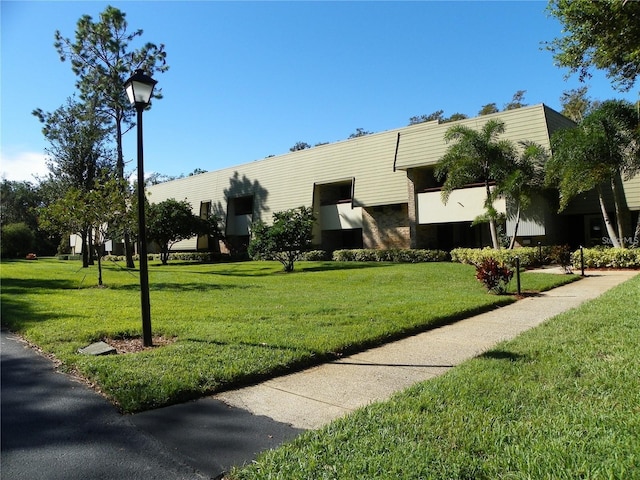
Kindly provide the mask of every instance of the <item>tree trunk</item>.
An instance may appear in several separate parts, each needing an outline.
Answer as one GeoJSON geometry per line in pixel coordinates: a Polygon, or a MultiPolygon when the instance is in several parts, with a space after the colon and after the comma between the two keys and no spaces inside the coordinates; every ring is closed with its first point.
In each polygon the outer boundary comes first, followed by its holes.
{"type": "MultiPolygon", "coordinates": [[[[494,249],[499,250],[500,246],[498,238],[497,229],[495,219],[491,214],[489,220],[489,225],[492,243],[494,249]]],[[[485,184],[487,199],[487,204],[491,196],[490,186],[488,181],[486,179],[485,184]]]]}
{"type": "MultiPolygon", "coordinates": [[[[116,170],[117,178],[124,179],[124,164],[122,144],[122,112],[117,110],[115,123],[116,125],[116,136],[117,158],[116,170]]],[[[125,229],[123,237],[124,239],[124,247],[126,264],[126,268],[136,268],[133,259],[133,248],[128,227],[125,223],[125,229]]]]}
{"type": "Polygon", "coordinates": [[[515,244],[520,221],[521,213],[520,202],[518,202],[518,205],[516,214],[516,218],[514,226],[514,232],[510,242],[509,248],[510,250],[514,249],[515,244]]]}
{"type": "Polygon", "coordinates": [[[618,239],[621,247],[626,248],[626,238],[624,225],[628,215],[628,208],[625,208],[621,199],[620,191],[617,186],[616,176],[612,176],[611,181],[611,185],[614,201],[616,217],[616,223],[618,234],[618,239]]]}
{"type": "Polygon", "coordinates": [[[637,248],[640,247],[640,212],[639,212],[637,217],[633,240],[633,247],[637,248]]]}
{"type": "Polygon", "coordinates": [[[79,233],[81,233],[81,237],[82,259],[82,264],[83,268],[88,268],[89,264],[88,260],[90,255],[88,248],[88,243],[87,239],[88,233],[86,229],[84,229],[79,233]]]}
{"type": "Polygon", "coordinates": [[[88,265],[94,265],[94,261],[92,251],[93,253],[94,247],[93,236],[90,234],[87,235],[87,239],[88,245],[87,244],[88,260],[88,265]]]}
{"type": "Polygon", "coordinates": [[[619,248],[620,246],[615,229],[607,212],[601,187],[599,185],[597,188],[597,193],[602,214],[606,229],[611,241],[613,247],[619,248]]]}
{"type": "Polygon", "coordinates": [[[102,272],[101,255],[102,257],[101,246],[102,245],[96,245],[95,250],[96,250],[98,266],[98,285],[101,286],[103,285],[102,272]]]}

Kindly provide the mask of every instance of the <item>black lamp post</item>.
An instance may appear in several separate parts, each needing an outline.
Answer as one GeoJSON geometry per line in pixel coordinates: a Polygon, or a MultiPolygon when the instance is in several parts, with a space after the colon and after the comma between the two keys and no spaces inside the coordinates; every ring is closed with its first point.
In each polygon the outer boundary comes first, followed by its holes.
{"type": "Polygon", "coordinates": [[[142,119],[143,111],[149,104],[156,81],[139,69],[123,84],[130,102],[137,109],[137,170],[138,176],[137,183],[138,205],[139,239],[140,277],[141,306],[142,312],[143,346],[153,346],[152,337],[149,292],[147,248],[145,217],[145,185],[144,181],[142,119]]]}

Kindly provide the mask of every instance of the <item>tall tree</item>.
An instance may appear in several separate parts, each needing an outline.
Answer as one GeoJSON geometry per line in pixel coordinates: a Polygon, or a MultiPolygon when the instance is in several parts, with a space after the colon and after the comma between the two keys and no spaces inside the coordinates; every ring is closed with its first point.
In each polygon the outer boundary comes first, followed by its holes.
{"type": "Polygon", "coordinates": [[[452,191],[472,183],[483,182],[486,192],[485,207],[488,219],[493,248],[500,249],[496,223],[497,213],[493,206],[492,184],[503,180],[511,165],[515,154],[515,146],[509,141],[497,138],[505,131],[505,123],[498,119],[492,119],[485,123],[480,131],[463,125],[454,125],[446,131],[444,138],[447,143],[453,142],[448,148],[445,154],[437,163],[435,173],[440,180],[444,180],[442,188],[442,200],[446,204],[452,191]]]}
{"type": "Polygon", "coordinates": [[[496,103],[490,103],[483,105],[481,109],[478,113],[479,116],[482,116],[490,114],[499,112],[499,110],[496,103]]]}
{"type": "Polygon", "coordinates": [[[588,87],[584,86],[579,88],[565,91],[560,98],[560,103],[562,107],[561,112],[563,115],[577,123],[581,122],[590,111],[599,106],[601,102],[592,100],[588,96],[588,87]]]}
{"type": "Polygon", "coordinates": [[[518,90],[513,96],[511,101],[504,105],[504,110],[512,110],[524,107],[527,105],[524,101],[524,97],[526,93],[526,90],[518,90]]]}
{"type": "Polygon", "coordinates": [[[295,144],[289,149],[292,152],[294,152],[306,149],[311,148],[311,145],[305,142],[300,141],[295,144]]]}
{"type": "MultiPolygon", "coordinates": [[[[116,173],[119,178],[124,178],[124,160],[122,148],[122,135],[133,120],[133,110],[130,106],[123,88],[124,81],[137,69],[141,69],[151,76],[165,71],[169,68],[166,64],[166,53],[163,44],[146,43],[138,49],[131,49],[130,44],[136,40],[143,34],[142,30],[129,31],[125,13],[109,5],[100,15],[100,19],[94,22],[91,16],[85,14],[77,22],[75,41],[65,37],[58,30],[55,34],[55,47],[62,61],[70,60],[72,69],[77,78],[76,85],[83,99],[97,97],[98,103],[110,117],[113,125],[117,152],[116,173]]],[[[128,240],[129,234],[125,231],[125,245],[128,268],[134,268],[131,245],[128,240]]],[[[160,89],[154,89],[154,98],[162,98],[160,89]]]]}
{"type": "Polygon", "coordinates": [[[547,181],[559,188],[561,212],[575,196],[583,192],[596,190],[604,222],[613,247],[625,247],[625,230],[623,220],[627,212],[622,204],[621,193],[618,186],[622,178],[629,178],[640,172],[640,131],[636,114],[632,105],[627,102],[614,100],[603,102],[598,108],[589,113],[576,128],[560,130],[553,134],[551,140],[553,155],[547,166],[547,181]],[[617,225],[613,225],[605,204],[604,191],[605,187],[610,187],[613,194],[617,225]]]}
{"type": "Polygon", "coordinates": [[[367,131],[361,128],[357,128],[355,132],[351,134],[350,134],[348,138],[351,139],[360,137],[368,135],[372,133],[373,132],[367,131]]]}
{"type": "Polygon", "coordinates": [[[410,117],[409,121],[409,125],[413,125],[417,124],[436,120],[442,123],[446,123],[464,119],[468,118],[467,115],[460,113],[455,113],[448,117],[444,117],[444,110],[438,110],[430,114],[410,117]]]}
{"type": "MultiPolygon", "coordinates": [[[[45,150],[48,155],[49,180],[57,186],[58,196],[64,196],[69,189],[73,188],[86,194],[93,189],[99,170],[113,168],[112,159],[109,154],[106,142],[108,132],[105,117],[96,109],[95,96],[83,103],[69,98],[65,105],[50,113],[46,113],[39,109],[33,112],[44,125],[42,132],[50,144],[45,150]]],[[[83,267],[88,266],[91,258],[88,253],[90,249],[89,224],[85,228],[77,230],[82,239],[83,247],[83,267]]]]}
{"type": "Polygon", "coordinates": [[[590,68],[605,70],[618,90],[627,91],[632,88],[640,71],[640,1],[606,0],[601,1],[583,0],[551,0],[547,8],[549,12],[561,22],[565,35],[546,43],[546,48],[554,54],[554,59],[559,66],[569,68],[571,74],[578,73],[581,82],[590,76],[590,68]]]}

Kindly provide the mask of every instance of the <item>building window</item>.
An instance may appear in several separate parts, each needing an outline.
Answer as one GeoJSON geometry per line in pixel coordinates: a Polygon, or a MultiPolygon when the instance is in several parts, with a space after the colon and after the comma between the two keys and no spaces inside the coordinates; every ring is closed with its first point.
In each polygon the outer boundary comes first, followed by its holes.
{"type": "Polygon", "coordinates": [[[233,211],[236,216],[241,215],[253,215],[253,196],[247,196],[245,197],[239,197],[233,199],[233,211]]]}

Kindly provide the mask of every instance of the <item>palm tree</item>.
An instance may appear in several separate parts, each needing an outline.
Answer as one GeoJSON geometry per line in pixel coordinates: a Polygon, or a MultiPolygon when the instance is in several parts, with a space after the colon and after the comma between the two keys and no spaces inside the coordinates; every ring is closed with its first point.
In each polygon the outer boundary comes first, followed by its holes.
{"type": "Polygon", "coordinates": [[[491,193],[493,199],[500,197],[505,197],[509,199],[512,206],[515,211],[512,215],[514,219],[514,231],[510,242],[509,249],[514,248],[522,213],[531,205],[533,195],[544,190],[544,166],[548,158],[547,153],[542,145],[529,141],[520,142],[521,150],[519,154],[515,156],[505,177],[499,182],[491,193]]]}
{"type": "Polygon", "coordinates": [[[603,219],[613,247],[625,247],[623,218],[626,213],[618,186],[621,178],[630,178],[640,171],[640,131],[634,109],[628,102],[612,100],[605,102],[586,116],[584,120],[575,128],[555,132],[551,139],[553,155],[546,168],[547,181],[557,186],[560,193],[560,212],[566,207],[572,198],[581,193],[593,190],[597,193],[603,219]],[[603,190],[609,184],[613,194],[617,224],[615,228],[606,209],[603,190]]]}
{"type": "Polygon", "coordinates": [[[485,208],[487,213],[493,248],[500,249],[496,225],[497,213],[493,206],[494,197],[491,191],[491,186],[496,183],[500,183],[506,176],[514,162],[515,152],[515,147],[513,143],[507,140],[499,140],[498,136],[505,132],[505,123],[498,119],[491,119],[485,123],[481,130],[475,130],[464,125],[454,125],[447,130],[444,137],[446,142],[453,142],[445,154],[437,163],[435,173],[437,178],[444,181],[442,188],[442,200],[446,204],[452,191],[470,184],[479,182],[483,183],[486,190],[485,208]]]}

